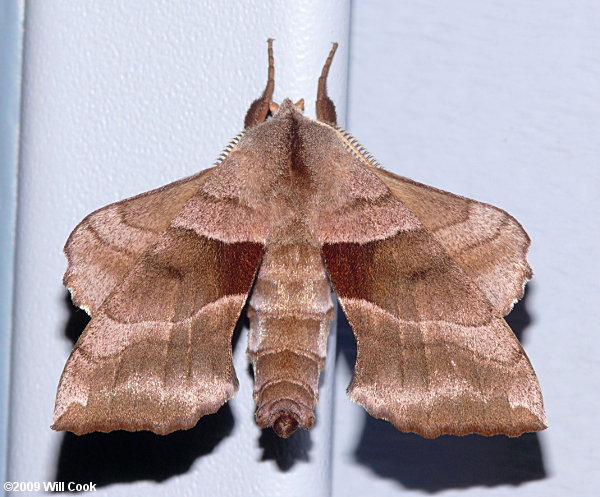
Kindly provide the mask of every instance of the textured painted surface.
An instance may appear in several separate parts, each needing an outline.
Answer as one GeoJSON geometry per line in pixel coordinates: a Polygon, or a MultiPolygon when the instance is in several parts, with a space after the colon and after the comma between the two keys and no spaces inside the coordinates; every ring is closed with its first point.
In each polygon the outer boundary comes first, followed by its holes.
{"type": "MultiPolygon", "coordinates": [[[[533,239],[530,260],[534,273],[523,305],[519,303],[508,320],[521,339],[538,374],[545,399],[550,429],[538,435],[528,435],[518,439],[469,437],[427,440],[397,432],[387,423],[366,418],[360,407],[348,403],[343,388],[350,379],[344,359],[337,360],[334,496],[358,495],[397,496],[439,491],[436,495],[511,496],[596,496],[600,484],[598,415],[600,378],[597,372],[600,343],[597,338],[599,311],[600,276],[598,224],[599,217],[600,96],[599,5],[593,1],[550,1],[438,2],[431,0],[393,2],[358,0],[353,3],[348,128],[390,171],[504,208],[521,222],[533,239]]],[[[353,357],[347,328],[338,338],[344,356],[353,357]]]]}
{"type": "Polygon", "coordinates": [[[8,402],[12,309],[13,284],[17,186],[18,136],[20,96],[22,41],[23,1],[1,0],[0,5],[0,37],[3,41],[0,45],[0,98],[0,481],[4,480],[6,465],[6,434],[8,419],[8,402]]]}
{"type": "Polygon", "coordinates": [[[240,495],[328,496],[331,477],[329,461],[332,367],[325,368],[317,424],[310,435],[281,443],[268,433],[262,435],[254,424],[250,377],[247,373],[245,333],[241,334],[234,359],[241,385],[236,399],[214,416],[203,420],[198,428],[162,439],[149,435],[130,434],[74,436],[49,431],[57,381],[75,336],[83,329],[84,314],[72,310],[60,281],[66,264],[61,249],[71,229],[92,209],[193,173],[210,165],[230,138],[240,130],[245,109],[264,87],[266,72],[266,38],[276,37],[276,99],[305,97],[309,116],[313,114],[317,77],[332,40],[342,41],[330,78],[330,92],[343,117],[345,108],[348,8],[347,1],[285,1],[211,2],[154,0],[150,2],[46,0],[27,4],[24,100],[15,319],[15,349],[9,477],[14,480],[98,481],[102,495],[240,495]]]}

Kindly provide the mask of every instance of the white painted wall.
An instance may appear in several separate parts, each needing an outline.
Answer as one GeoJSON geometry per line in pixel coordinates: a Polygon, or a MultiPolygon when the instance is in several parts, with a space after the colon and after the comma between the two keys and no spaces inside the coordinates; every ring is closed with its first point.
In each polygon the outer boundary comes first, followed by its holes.
{"type": "Polygon", "coordinates": [[[24,12],[24,0],[0,0],[0,89],[0,165],[0,482],[5,480],[7,460],[6,455],[8,420],[8,399],[10,371],[10,359],[12,316],[12,302],[14,279],[14,257],[16,218],[18,146],[19,136],[22,39],[22,27],[24,12]]]}
{"type": "Polygon", "coordinates": [[[90,210],[191,174],[210,165],[227,142],[242,128],[244,114],[250,102],[262,92],[266,76],[266,38],[275,37],[277,97],[307,98],[307,112],[313,116],[317,77],[333,40],[342,42],[330,79],[330,91],[344,117],[349,9],[347,0],[245,1],[152,0],[141,3],[121,0],[46,0],[27,3],[17,250],[9,466],[9,480],[97,482],[100,495],[246,496],[250,495],[329,496],[331,477],[330,468],[333,366],[327,369],[322,387],[318,423],[309,437],[300,435],[285,443],[261,434],[253,421],[254,410],[245,354],[245,337],[240,338],[234,360],[242,387],[228,409],[202,421],[197,429],[163,438],[141,434],[92,435],[81,438],[49,430],[57,382],[76,335],[83,329],[85,317],[72,309],[60,281],[66,265],[61,249],[70,231],[90,210]]]}
{"type": "MultiPolygon", "coordinates": [[[[517,306],[509,320],[521,332],[523,343],[541,380],[550,428],[538,436],[528,435],[518,439],[470,437],[427,440],[397,432],[384,422],[366,419],[360,407],[349,404],[341,387],[348,382],[341,360],[337,387],[334,496],[415,496],[435,490],[439,496],[577,497],[598,495],[600,485],[600,433],[597,426],[600,415],[599,327],[600,317],[600,198],[600,3],[593,0],[511,0],[442,2],[433,0],[353,0],[348,128],[389,170],[444,189],[485,201],[506,209],[522,222],[533,240],[530,259],[535,274],[524,304],[517,306]]],[[[337,337],[344,350],[348,339],[342,334],[337,337]]]]}

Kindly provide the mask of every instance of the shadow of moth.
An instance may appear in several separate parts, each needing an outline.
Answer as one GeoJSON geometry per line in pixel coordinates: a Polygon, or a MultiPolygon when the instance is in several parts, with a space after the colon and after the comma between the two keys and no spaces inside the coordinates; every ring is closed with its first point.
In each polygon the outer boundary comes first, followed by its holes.
{"type": "Polygon", "coordinates": [[[148,430],[161,434],[195,426],[201,416],[217,411],[236,391],[238,384],[232,362],[232,330],[246,302],[250,325],[248,353],[255,371],[256,422],[260,428],[272,427],[281,438],[314,424],[319,375],[325,363],[327,338],[333,313],[331,290],[335,291],[356,335],[358,356],[348,395],[375,417],[388,419],[396,428],[429,437],[445,434],[504,434],[512,436],[545,428],[545,413],[537,379],[524,350],[504,320],[532,274],[526,258],[530,239],[518,222],[501,209],[408,180],[379,168],[369,154],[345,131],[337,127],[335,106],[326,93],[326,79],[338,44],[333,45],[318,82],[316,121],[303,116],[303,101],[274,103],[274,66],[272,40],[268,41],[268,81],[264,92],[248,109],[243,133],[226,148],[217,165],[185,179],[99,209],[86,217],[73,231],[64,248],[69,263],[64,279],[74,302],[93,317],[75,345],[60,379],[52,428],[81,434],[93,431],[148,430]]]}

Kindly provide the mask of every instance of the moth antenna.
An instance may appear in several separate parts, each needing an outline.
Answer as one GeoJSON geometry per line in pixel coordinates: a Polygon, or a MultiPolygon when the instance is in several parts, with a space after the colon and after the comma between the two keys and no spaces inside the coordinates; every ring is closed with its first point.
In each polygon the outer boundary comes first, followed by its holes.
{"type": "Polygon", "coordinates": [[[274,68],[273,41],[270,37],[267,41],[268,45],[268,77],[266,86],[261,96],[252,103],[246,114],[244,122],[244,126],[246,129],[257,125],[265,121],[269,112],[269,106],[272,101],[275,83],[274,78],[274,68]]]}
{"type": "Polygon", "coordinates": [[[319,76],[316,106],[316,112],[317,120],[331,124],[336,126],[337,120],[335,106],[333,102],[327,95],[327,79],[330,67],[332,63],[334,55],[338,47],[338,43],[334,42],[322,70],[320,78],[319,76]]]}

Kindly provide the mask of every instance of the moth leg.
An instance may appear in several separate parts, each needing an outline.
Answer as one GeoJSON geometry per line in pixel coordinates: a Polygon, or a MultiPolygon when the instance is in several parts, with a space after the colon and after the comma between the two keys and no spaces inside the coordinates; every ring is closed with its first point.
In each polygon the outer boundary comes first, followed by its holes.
{"type": "Polygon", "coordinates": [[[326,84],[329,71],[333,58],[339,44],[334,42],[324,65],[318,81],[318,88],[316,106],[316,112],[317,120],[335,125],[337,121],[335,106],[332,100],[328,97],[326,84]]]}
{"type": "Polygon", "coordinates": [[[262,95],[251,104],[246,114],[244,122],[244,126],[246,129],[257,125],[265,121],[270,109],[270,103],[271,103],[274,90],[274,71],[273,40],[271,38],[267,40],[268,44],[268,76],[267,83],[262,95]]]}

